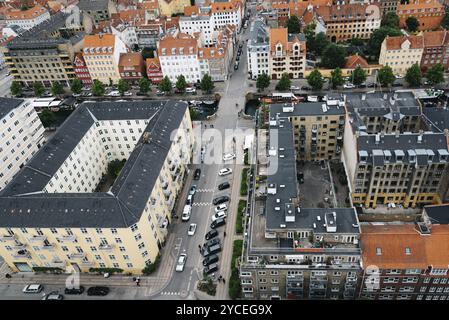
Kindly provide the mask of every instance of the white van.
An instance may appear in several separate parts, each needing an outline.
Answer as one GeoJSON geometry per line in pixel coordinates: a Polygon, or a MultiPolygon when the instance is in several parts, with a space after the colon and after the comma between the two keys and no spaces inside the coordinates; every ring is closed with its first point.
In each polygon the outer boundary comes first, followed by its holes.
{"type": "Polygon", "coordinates": [[[40,293],[43,289],[42,285],[36,284],[32,284],[25,286],[23,290],[23,293],[40,293]]]}
{"type": "Polygon", "coordinates": [[[182,217],[182,221],[188,221],[190,218],[192,206],[190,205],[185,205],[183,210],[182,217]]]}

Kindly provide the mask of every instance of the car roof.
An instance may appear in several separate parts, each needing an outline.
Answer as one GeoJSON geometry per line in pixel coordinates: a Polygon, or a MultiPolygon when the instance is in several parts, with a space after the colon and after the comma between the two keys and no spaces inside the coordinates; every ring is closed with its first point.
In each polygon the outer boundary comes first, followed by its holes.
{"type": "Polygon", "coordinates": [[[36,284],[31,284],[26,286],[28,287],[26,288],[31,289],[37,289],[42,285],[36,284]]]}

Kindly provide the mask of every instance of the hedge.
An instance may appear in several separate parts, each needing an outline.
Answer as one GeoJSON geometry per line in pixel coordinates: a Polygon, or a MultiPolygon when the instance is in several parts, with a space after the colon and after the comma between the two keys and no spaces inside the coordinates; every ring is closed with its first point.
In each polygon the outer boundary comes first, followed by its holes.
{"type": "Polygon", "coordinates": [[[229,282],[229,296],[234,300],[241,297],[241,287],[239,273],[239,269],[240,268],[236,267],[236,262],[237,258],[241,256],[242,252],[243,244],[243,240],[235,240],[233,244],[233,253],[231,261],[231,276],[229,282]]]}
{"type": "Polygon", "coordinates": [[[123,269],[117,268],[91,268],[90,267],[89,272],[94,273],[107,273],[111,274],[118,273],[122,273],[123,271],[123,269]]]}
{"type": "Polygon", "coordinates": [[[159,253],[155,260],[153,263],[147,264],[145,268],[142,271],[143,274],[147,275],[151,274],[157,270],[160,263],[160,255],[159,253]]]}
{"type": "Polygon", "coordinates": [[[248,191],[247,178],[248,173],[249,169],[250,168],[244,168],[242,171],[241,183],[240,194],[242,196],[246,196],[248,191]]]}
{"type": "Polygon", "coordinates": [[[247,204],[247,201],[243,200],[239,200],[237,215],[236,224],[236,234],[242,234],[243,232],[243,217],[245,213],[247,204]]]}

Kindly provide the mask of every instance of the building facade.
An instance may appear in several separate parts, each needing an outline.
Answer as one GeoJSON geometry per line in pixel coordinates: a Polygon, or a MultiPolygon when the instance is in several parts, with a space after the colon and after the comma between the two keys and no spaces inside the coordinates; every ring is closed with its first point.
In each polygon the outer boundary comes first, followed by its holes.
{"type": "Polygon", "coordinates": [[[37,268],[70,272],[87,272],[92,268],[117,268],[126,273],[140,274],[149,263],[155,262],[168,233],[167,228],[171,221],[176,198],[182,187],[187,164],[192,154],[193,139],[191,123],[187,105],[178,101],[140,102],[124,102],[85,103],[77,108],[72,115],[50,140],[19,173],[4,191],[0,197],[2,211],[0,215],[0,254],[13,271],[31,272],[37,268]],[[103,174],[107,172],[107,163],[115,159],[126,161],[122,170],[108,192],[95,192],[103,174]]]}
{"type": "Polygon", "coordinates": [[[303,78],[304,76],[306,64],[306,47],[305,36],[302,34],[288,34],[287,28],[271,28],[269,32],[269,41],[270,51],[269,55],[270,73],[272,79],[280,79],[283,73],[287,73],[290,78],[303,78]]]}
{"type": "Polygon", "coordinates": [[[184,8],[191,5],[190,0],[158,0],[159,10],[161,15],[169,17],[176,14],[182,13],[184,12],[184,8]]]}
{"type": "Polygon", "coordinates": [[[28,30],[32,28],[49,19],[50,19],[50,14],[47,9],[46,9],[40,5],[38,5],[26,10],[18,10],[14,9],[7,12],[6,17],[6,24],[9,26],[16,25],[23,29],[28,30]]]}
{"type": "Polygon", "coordinates": [[[82,84],[86,86],[90,86],[92,83],[92,79],[89,72],[88,68],[84,59],[82,53],[79,52],[75,54],[75,58],[73,64],[76,77],[81,80],[82,84]]]}
{"type": "Polygon", "coordinates": [[[405,36],[391,37],[387,36],[382,43],[379,59],[379,64],[391,67],[394,73],[397,74],[405,75],[406,71],[414,64],[420,65],[421,63],[424,47],[424,41],[423,36],[419,35],[420,36],[405,36]]]}
{"type": "Polygon", "coordinates": [[[419,30],[431,30],[438,29],[440,26],[445,14],[444,6],[437,0],[433,0],[425,1],[421,0],[419,1],[402,4],[398,4],[397,10],[397,14],[400,19],[400,28],[406,28],[406,21],[408,17],[413,16],[417,18],[419,22],[419,30]]]}
{"type": "Polygon", "coordinates": [[[163,75],[159,60],[158,58],[147,58],[146,63],[146,71],[148,79],[154,84],[158,84],[163,78],[163,75]]]}
{"type": "Polygon", "coordinates": [[[421,68],[423,72],[426,72],[428,69],[436,64],[440,64],[443,65],[445,71],[449,71],[449,35],[447,30],[423,32],[424,46],[421,62],[421,68]]]}
{"type": "Polygon", "coordinates": [[[128,81],[136,83],[146,75],[145,66],[142,56],[140,52],[134,53],[124,53],[120,55],[119,63],[118,67],[121,78],[128,81]]]}
{"type": "Polygon", "coordinates": [[[247,52],[248,72],[249,76],[253,79],[257,79],[258,76],[264,73],[270,76],[270,71],[269,56],[270,52],[269,47],[269,35],[266,27],[263,21],[259,20],[255,20],[255,21],[251,23],[250,32],[250,37],[247,43],[247,52]]]}
{"type": "Polygon", "coordinates": [[[96,26],[102,21],[108,21],[113,13],[117,13],[116,4],[111,0],[80,0],[78,4],[79,9],[91,19],[92,23],[96,26]]]}
{"type": "Polygon", "coordinates": [[[2,169],[0,173],[0,190],[2,190],[13,178],[22,167],[26,164],[45,142],[44,133],[44,128],[35,110],[30,102],[20,99],[0,98],[0,156],[2,163],[2,169]]]}

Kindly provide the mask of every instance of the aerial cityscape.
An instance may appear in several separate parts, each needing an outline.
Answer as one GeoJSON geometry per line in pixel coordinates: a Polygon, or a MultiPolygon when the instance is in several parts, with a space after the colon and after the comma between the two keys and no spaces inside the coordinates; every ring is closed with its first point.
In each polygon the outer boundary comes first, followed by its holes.
{"type": "Polygon", "coordinates": [[[449,0],[0,0],[0,300],[169,300],[184,304],[196,300],[246,303],[277,300],[449,300],[449,0]]]}

